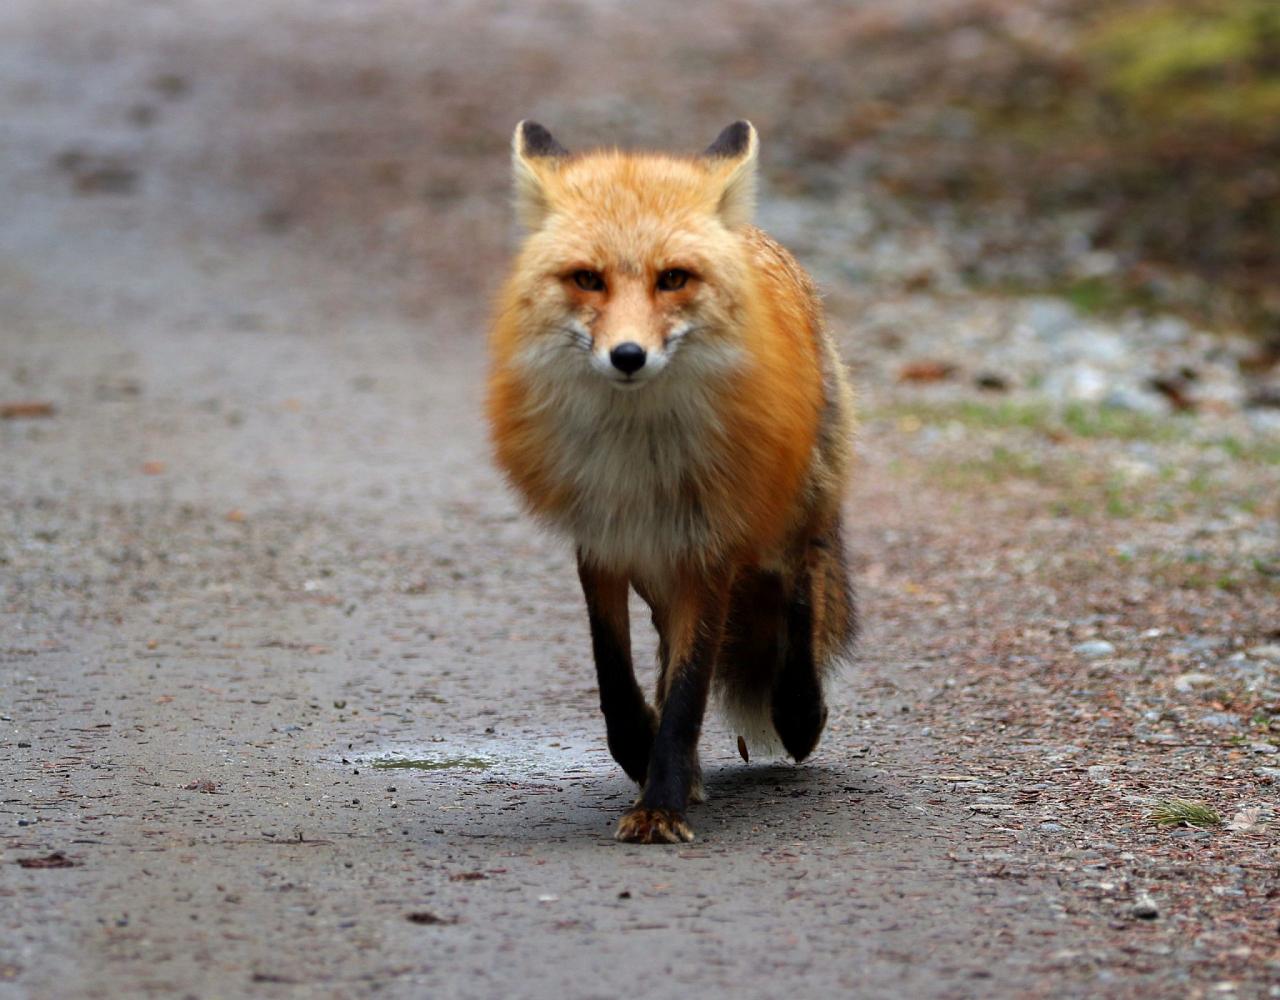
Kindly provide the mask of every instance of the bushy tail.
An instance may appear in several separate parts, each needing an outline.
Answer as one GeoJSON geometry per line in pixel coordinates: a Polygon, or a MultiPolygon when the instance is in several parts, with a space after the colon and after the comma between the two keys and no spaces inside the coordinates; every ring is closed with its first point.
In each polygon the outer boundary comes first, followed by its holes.
{"type": "Polygon", "coordinates": [[[756,755],[776,755],[785,750],[802,759],[816,742],[826,716],[822,692],[827,678],[856,638],[857,618],[843,541],[837,525],[826,535],[813,541],[804,569],[789,588],[780,574],[755,571],[744,574],[734,585],[725,641],[715,675],[719,703],[729,725],[756,755]],[[787,655],[791,646],[808,641],[812,656],[787,655]],[[786,739],[778,732],[778,712],[785,712],[786,739]]]}

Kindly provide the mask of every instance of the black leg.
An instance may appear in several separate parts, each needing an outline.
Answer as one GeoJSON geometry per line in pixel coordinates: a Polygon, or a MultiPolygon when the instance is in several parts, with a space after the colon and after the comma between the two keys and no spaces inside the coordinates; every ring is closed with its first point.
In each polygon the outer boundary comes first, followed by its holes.
{"type": "Polygon", "coordinates": [[[606,573],[584,563],[579,559],[579,574],[586,600],[602,711],[605,717],[608,743],[611,754],[633,780],[640,784],[645,782],[657,721],[635,678],[631,659],[626,578],[606,573]]]}
{"type": "Polygon", "coordinates": [[[692,840],[694,835],[683,816],[699,778],[697,747],[714,667],[722,638],[727,608],[727,583],[708,584],[703,583],[673,614],[666,616],[668,634],[664,637],[671,659],[665,669],[666,684],[660,719],[651,754],[647,779],[639,803],[620,820],[617,839],[645,843],[669,843],[692,840]]]}

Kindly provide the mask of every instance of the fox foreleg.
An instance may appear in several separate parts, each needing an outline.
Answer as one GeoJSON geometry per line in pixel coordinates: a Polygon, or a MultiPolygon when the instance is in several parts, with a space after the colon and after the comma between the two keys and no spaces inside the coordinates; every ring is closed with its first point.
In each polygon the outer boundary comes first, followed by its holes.
{"type": "Polygon", "coordinates": [[[701,575],[676,587],[673,603],[661,617],[664,624],[663,643],[667,651],[667,662],[663,664],[661,713],[652,748],[647,777],[639,802],[621,818],[616,834],[618,840],[642,843],[674,843],[694,839],[684,814],[691,799],[702,790],[697,747],[715,662],[721,645],[728,608],[729,582],[727,574],[701,575]]]}
{"type": "Polygon", "coordinates": [[[606,572],[589,564],[579,556],[579,575],[586,601],[602,711],[605,717],[610,753],[631,779],[643,786],[645,782],[658,719],[653,709],[648,705],[635,677],[631,658],[627,578],[606,572]]]}

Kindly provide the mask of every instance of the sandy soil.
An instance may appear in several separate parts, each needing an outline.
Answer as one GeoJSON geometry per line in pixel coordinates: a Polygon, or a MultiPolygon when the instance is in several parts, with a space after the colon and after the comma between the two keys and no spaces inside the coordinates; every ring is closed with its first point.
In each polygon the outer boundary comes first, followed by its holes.
{"type": "MultiPolygon", "coordinates": [[[[629,991],[745,996],[987,996],[1278,995],[1276,842],[1264,822],[1238,831],[1157,830],[1144,818],[1150,797],[1178,792],[1274,817],[1268,717],[1277,669],[1258,650],[1276,642],[1275,588],[1256,582],[1204,589],[1144,563],[1212,520],[1199,507],[1172,521],[1052,511],[1066,487],[1053,477],[993,482],[941,474],[914,415],[873,411],[851,515],[867,627],[861,654],[834,692],[831,729],[810,764],[739,762],[730,733],[714,722],[703,740],[711,802],[696,809],[697,843],[673,850],[618,846],[609,835],[632,790],[603,747],[581,604],[567,550],[529,528],[489,466],[478,408],[485,309],[508,245],[505,144],[515,119],[536,115],[579,132],[696,149],[740,108],[732,83],[759,92],[758,66],[734,61],[745,37],[767,47],[768,8],[732,5],[688,25],[685,45],[656,50],[683,8],[505,4],[89,2],[14,0],[0,12],[0,402],[48,401],[54,414],[0,421],[0,715],[7,766],[0,815],[0,997],[613,996],[629,991]],[[1257,666],[1255,681],[1176,684],[1214,652],[1257,666]],[[1242,740],[1201,724],[1177,699],[1243,715],[1256,730],[1242,740]],[[1115,655],[1092,660],[1072,649],[1104,637],[1115,655]]],[[[1241,550],[1213,545],[1266,532],[1273,479],[1246,467],[1230,485],[1263,505],[1203,544],[1210,562],[1241,550]]],[[[817,6],[793,23],[796,38],[821,43],[817,6]]],[[[1091,462],[1113,442],[1069,442],[1091,462]]]]}

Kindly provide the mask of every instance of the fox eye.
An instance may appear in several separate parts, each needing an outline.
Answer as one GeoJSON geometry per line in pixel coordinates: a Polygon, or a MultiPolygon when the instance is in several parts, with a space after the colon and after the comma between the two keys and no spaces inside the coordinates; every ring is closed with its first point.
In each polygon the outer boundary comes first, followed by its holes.
{"type": "Polygon", "coordinates": [[[572,276],[575,283],[579,288],[585,291],[599,292],[605,290],[605,283],[602,275],[596,271],[585,269],[581,269],[574,272],[572,276]]]}
{"type": "Polygon", "coordinates": [[[687,270],[676,268],[663,270],[659,275],[657,281],[657,288],[661,291],[676,291],[682,289],[687,283],[691,275],[687,270]]]}

